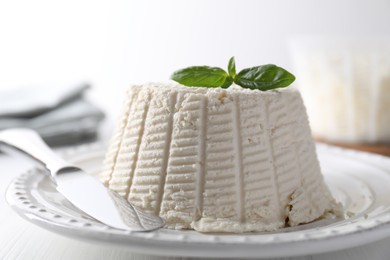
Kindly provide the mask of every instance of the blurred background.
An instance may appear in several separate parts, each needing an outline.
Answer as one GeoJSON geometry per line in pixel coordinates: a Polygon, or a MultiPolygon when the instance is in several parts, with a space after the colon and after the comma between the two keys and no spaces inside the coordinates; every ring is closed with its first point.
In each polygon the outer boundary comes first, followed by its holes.
{"type": "MultiPolygon", "coordinates": [[[[229,58],[234,55],[238,69],[272,62],[294,73],[298,79],[295,85],[301,89],[311,118],[314,134],[327,140],[349,143],[373,143],[390,142],[388,117],[379,117],[380,110],[385,111],[390,99],[385,82],[389,74],[390,43],[387,39],[390,35],[390,0],[359,1],[351,0],[338,1],[282,0],[222,0],[144,0],[140,1],[82,0],[55,1],[43,0],[16,0],[12,1],[0,1],[0,128],[15,124],[28,124],[50,136],[61,128],[78,125],[80,132],[93,137],[93,129],[99,128],[104,117],[104,127],[109,135],[119,110],[124,91],[130,84],[167,80],[174,70],[191,65],[209,65],[225,67],[229,58]],[[362,73],[371,79],[358,88],[365,95],[361,97],[354,95],[357,90],[353,87],[362,73]],[[359,119],[361,103],[370,112],[364,118],[359,119]],[[355,133],[354,129],[369,123],[375,127],[355,133]],[[58,119],[70,121],[71,125],[58,127],[58,119]],[[337,121],[326,121],[313,118],[342,118],[337,121]],[[60,112],[51,117],[46,115],[59,108],[60,112]],[[69,110],[79,112],[69,120],[69,110]],[[326,104],[319,106],[317,100],[325,100],[326,104]],[[358,100],[370,96],[366,103],[358,100]],[[351,46],[360,41],[365,42],[355,47],[351,46]],[[337,89],[349,89],[340,94],[337,89]],[[326,94],[320,89],[330,89],[326,94]],[[36,111],[32,115],[25,111],[36,111]],[[83,109],[76,107],[75,102],[83,109]]],[[[66,134],[53,139],[53,144],[66,142],[66,134]]],[[[74,141],[84,138],[80,133],[74,141]]]]}

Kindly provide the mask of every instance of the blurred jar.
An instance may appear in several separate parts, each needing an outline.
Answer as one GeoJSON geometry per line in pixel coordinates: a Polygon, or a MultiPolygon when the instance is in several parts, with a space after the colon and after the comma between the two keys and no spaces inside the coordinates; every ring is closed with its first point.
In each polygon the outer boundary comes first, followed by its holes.
{"type": "Polygon", "coordinates": [[[302,37],[291,40],[290,44],[293,61],[294,71],[296,75],[298,88],[300,89],[307,108],[312,130],[315,137],[333,142],[360,144],[375,143],[390,143],[390,38],[336,37],[302,37]]]}

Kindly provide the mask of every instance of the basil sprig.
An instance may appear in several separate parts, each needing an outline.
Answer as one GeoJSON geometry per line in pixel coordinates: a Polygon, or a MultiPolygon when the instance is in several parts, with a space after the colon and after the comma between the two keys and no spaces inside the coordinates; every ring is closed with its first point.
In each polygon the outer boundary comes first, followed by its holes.
{"type": "Polygon", "coordinates": [[[171,79],[186,86],[193,87],[208,87],[213,88],[217,87],[228,88],[233,82],[243,88],[256,89],[264,91],[272,89],[287,87],[295,80],[295,76],[286,70],[273,64],[270,64],[243,69],[238,74],[236,72],[235,60],[233,56],[229,61],[228,66],[228,72],[218,67],[200,66],[194,66],[175,71],[171,76],[171,79]]]}

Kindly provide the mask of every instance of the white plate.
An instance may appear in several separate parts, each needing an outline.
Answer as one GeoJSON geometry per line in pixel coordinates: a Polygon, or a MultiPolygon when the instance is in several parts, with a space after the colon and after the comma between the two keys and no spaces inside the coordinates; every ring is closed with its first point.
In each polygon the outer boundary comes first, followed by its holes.
{"type": "MultiPolygon", "coordinates": [[[[344,206],[346,213],[345,219],[329,219],[317,221],[294,228],[286,228],[273,233],[251,233],[239,235],[231,234],[204,234],[192,231],[181,231],[162,229],[157,231],[146,233],[127,232],[111,229],[89,218],[72,206],[62,195],[57,192],[47,176],[43,175],[39,169],[34,169],[22,174],[11,183],[7,191],[7,200],[14,210],[29,221],[51,231],[70,237],[125,247],[139,253],[176,256],[207,257],[221,257],[225,258],[240,257],[256,258],[294,256],[334,251],[364,244],[387,237],[390,233],[390,159],[382,156],[336,148],[322,145],[318,145],[318,153],[325,179],[333,194],[344,206]]],[[[100,168],[104,150],[103,146],[85,146],[80,148],[65,151],[64,155],[85,169],[92,174],[96,174],[100,168]]]]}

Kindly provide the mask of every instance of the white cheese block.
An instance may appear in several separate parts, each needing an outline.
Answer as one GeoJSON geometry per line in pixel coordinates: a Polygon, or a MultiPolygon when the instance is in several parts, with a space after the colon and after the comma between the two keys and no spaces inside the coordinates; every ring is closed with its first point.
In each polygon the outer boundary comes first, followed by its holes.
{"type": "Polygon", "coordinates": [[[105,159],[105,166],[101,176],[102,181],[110,188],[145,210],[159,215],[166,220],[168,228],[179,229],[193,229],[203,232],[227,232],[272,231],[287,225],[292,226],[312,221],[336,209],[336,205],[322,178],[304,106],[299,92],[294,87],[263,92],[256,90],[244,89],[234,85],[227,89],[215,88],[189,88],[176,83],[157,83],[130,87],[127,93],[123,112],[105,159]]]}

